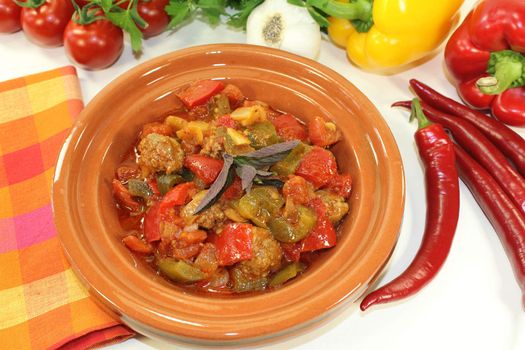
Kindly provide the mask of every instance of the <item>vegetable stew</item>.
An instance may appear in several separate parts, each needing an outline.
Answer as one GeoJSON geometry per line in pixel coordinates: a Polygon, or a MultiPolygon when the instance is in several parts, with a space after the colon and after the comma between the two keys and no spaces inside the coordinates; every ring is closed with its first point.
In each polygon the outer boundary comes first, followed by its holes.
{"type": "Polygon", "coordinates": [[[334,247],[339,239],[336,228],[349,210],[347,202],[352,186],[351,176],[338,172],[337,162],[329,147],[339,141],[341,135],[335,124],[316,116],[307,126],[293,115],[274,110],[266,103],[246,98],[237,86],[213,80],[202,80],[190,84],[176,91],[178,109],[163,119],[143,125],[133,148],[116,170],[112,188],[123,232],[122,242],[132,252],[148,263],[165,278],[194,291],[236,293],[277,288],[303,273],[319,250],[334,247]]]}

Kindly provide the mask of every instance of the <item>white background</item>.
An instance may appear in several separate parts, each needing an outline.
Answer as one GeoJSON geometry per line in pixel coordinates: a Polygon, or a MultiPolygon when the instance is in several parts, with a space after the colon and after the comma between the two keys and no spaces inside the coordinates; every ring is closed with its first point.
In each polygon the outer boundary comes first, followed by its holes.
{"type": "MultiPolygon", "coordinates": [[[[454,243],[446,263],[436,278],[418,294],[404,301],[372,308],[363,314],[357,304],[346,307],[308,333],[253,348],[268,350],[273,349],[428,349],[489,349],[514,350],[525,349],[525,315],[521,303],[521,293],[513,275],[510,265],[496,234],[466,187],[461,184],[461,212],[454,243]]],[[[408,112],[390,108],[391,102],[413,98],[408,86],[409,78],[417,78],[449,96],[457,98],[457,93],[444,76],[442,51],[423,65],[396,75],[382,76],[365,73],[349,63],[343,51],[324,39],[319,61],[343,75],[367,95],[380,111],[391,128],[401,152],[406,173],[406,207],[399,241],[385,273],[378,283],[383,284],[391,280],[406,268],[418,249],[425,222],[425,198],[422,168],[413,141],[416,125],[408,122],[408,112]]],[[[214,29],[201,22],[195,21],[174,33],[162,35],[144,42],[144,54],[138,59],[133,57],[128,42],[123,57],[112,67],[103,71],[91,72],[78,70],[85,103],[114,78],[136,65],[156,56],[189,46],[212,43],[245,41],[245,33],[232,31],[222,25],[214,29]]],[[[20,33],[0,36],[0,81],[59,67],[69,63],[61,48],[45,49],[32,44],[20,33]]],[[[109,347],[115,349],[188,349],[196,347],[185,343],[172,346],[140,337],[109,347]]],[[[475,0],[466,0],[462,10],[463,16],[473,5],[475,0]]],[[[515,129],[524,136],[525,129],[515,129]]]]}

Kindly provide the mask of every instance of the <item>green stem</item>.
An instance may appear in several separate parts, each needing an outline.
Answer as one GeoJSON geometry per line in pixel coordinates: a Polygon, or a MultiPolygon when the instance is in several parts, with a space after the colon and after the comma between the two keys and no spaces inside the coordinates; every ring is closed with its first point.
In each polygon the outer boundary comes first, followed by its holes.
{"type": "Polygon", "coordinates": [[[46,1],[47,0],[28,0],[23,2],[18,0],[14,0],[14,1],[18,6],[26,8],[37,8],[43,5],[46,1]]]}
{"type": "Polygon", "coordinates": [[[372,11],[373,0],[351,0],[347,3],[340,2],[335,0],[306,0],[307,4],[333,17],[351,20],[353,24],[359,32],[367,32],[373,24],[372,11]]]}
{"type": "Polygon", "coordinates": [[[422,129],[432,124],[427,118],[423,111],[421,106],[420,101],[418,98],[414,98],[411,103],[411,113],[409,121],[414,121],[412,120],[417,119],[418,123],[418,129],[422,129]]]}
{"type": "Polygon", "coordinates": [[[502,50],[504,51],[492,52],[489,60],[487,72],[492,75],[491,76],[480,78],[476,83],[479,90],[484,93],[490,95],[498,95],[510,88],[517,87],[525,85],[525,56],[517,52],[510,50],[502,50]]]}

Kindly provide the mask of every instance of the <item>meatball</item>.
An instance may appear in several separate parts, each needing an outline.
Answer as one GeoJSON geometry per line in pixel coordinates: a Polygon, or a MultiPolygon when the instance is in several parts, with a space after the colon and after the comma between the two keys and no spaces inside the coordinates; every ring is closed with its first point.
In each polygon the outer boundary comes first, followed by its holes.
{"type": "Polygon", "coordinates": [[[143,137],[138,146],[138,151],[140,155],[138,162],[140,166],[144,176],[148,176],[152,172],[164,171],[168,174],[177,171],[183,167],[184,153],[179,143],[173,138],[163,135],[153,133],[143,137]]]}
{"type": "Polygon", "coordinates": [[[282,252],[280,244],[273,237],[270,231],[255,226],[252,231],[252,249],[253,255],[251,259],[239,262],[233,267],[232,272],[234,287],[237,291],[243,291],[264,289],[268,281],[268,275],[273,272],[279,269],[281,265],[282,252]]]}

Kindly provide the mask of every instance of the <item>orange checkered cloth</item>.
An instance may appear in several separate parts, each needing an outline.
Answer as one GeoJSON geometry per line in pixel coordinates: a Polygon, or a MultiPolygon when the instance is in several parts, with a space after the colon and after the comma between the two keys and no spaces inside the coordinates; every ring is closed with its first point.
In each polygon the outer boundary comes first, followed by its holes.
{"type": "Polygon", "coordinates": [[[132,332],[99,309],[75,276],[63,254],[53,222],[50,195],[55,165],[59,151],[74,119],[83,107],[77,75],[71,66],[0,83],[0,349],[84,349],[109,342],[116,342],[132,336],[132,332]]]}

